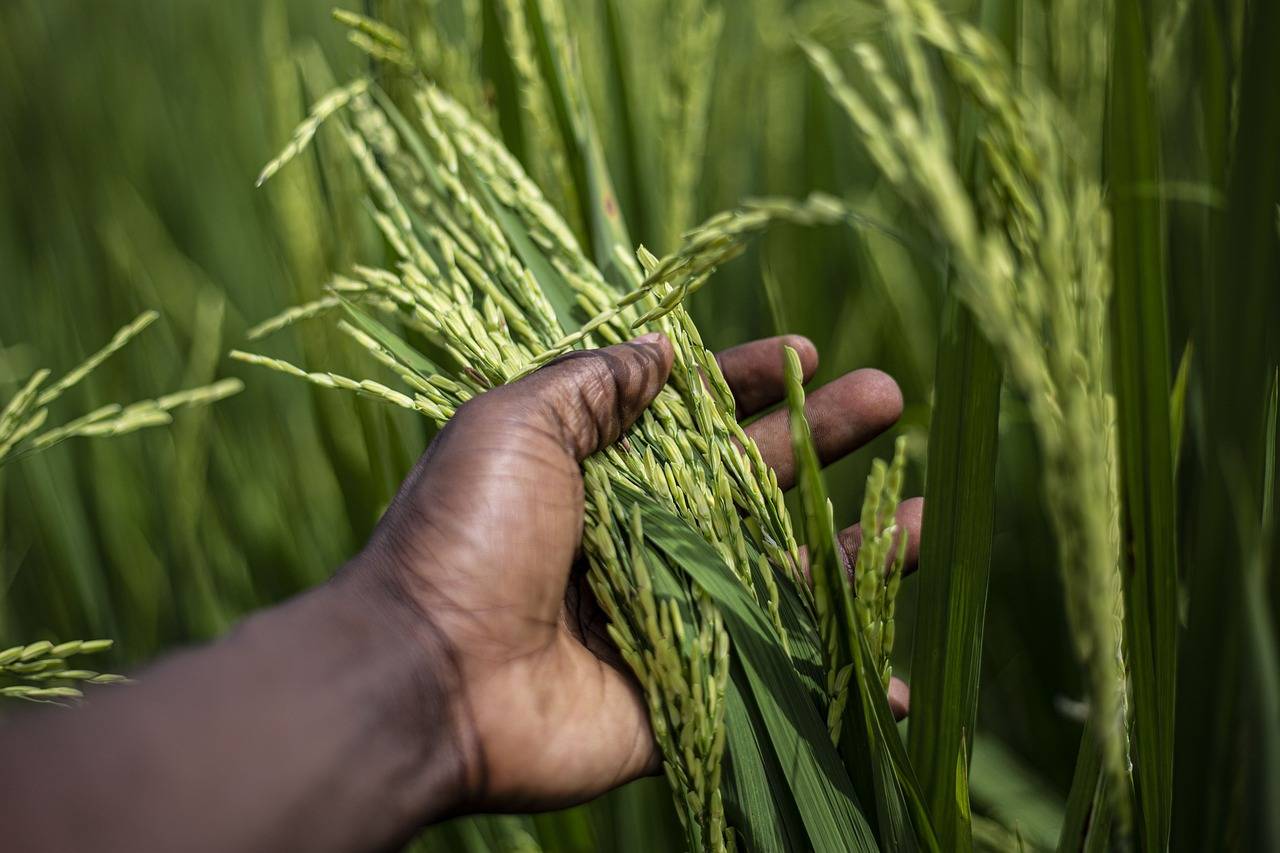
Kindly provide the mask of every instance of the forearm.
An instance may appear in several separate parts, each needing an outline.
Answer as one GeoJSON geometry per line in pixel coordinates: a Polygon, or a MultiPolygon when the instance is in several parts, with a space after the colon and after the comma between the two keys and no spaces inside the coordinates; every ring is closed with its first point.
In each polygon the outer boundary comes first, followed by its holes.
{"type": "Polygon", "coordinates": [[[0,819],[8,843],[21,850],[270,850],[349,851],[379,849],[407,836],[418,824],[459,806],[463,749],[449,705],[453,670],[446,651],[420,619],[389,597],[367,593],[368,585],[344,578],[249,619],[220,643],[174,655],[140,675],[133,686],[97,693],[87,707],[72,711],[35,713],[0,726],[0,819]]]}

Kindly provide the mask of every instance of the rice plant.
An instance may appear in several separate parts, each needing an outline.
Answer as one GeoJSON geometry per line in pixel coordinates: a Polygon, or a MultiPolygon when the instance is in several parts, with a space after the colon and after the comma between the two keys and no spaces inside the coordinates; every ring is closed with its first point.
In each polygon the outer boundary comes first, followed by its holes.
{"type": "Polygon", "coordinates": [[[888,75],[882,55],[867,44],[855,49],[878,106],[850,87],[826,50],[811,47],[811,58],[858,129],[886,177],[930,216],[952,252],[957,291],[990,341],[1001,351],[1005,368],[1026,396],[1046,461],[1045,489],[1056,532],[1069,615],[1080,656],[1091,676],[1091,698],[1116,796],[1122,803],[1128,764],[1124,714],[1126,684],[1120,568],[1119,499],[1116,464],[1114,402],[1109,396],[1105,346],[1110,279],[1107,213],[1100,185],[1088,177],[1087,154],[1075,151],[1063,131],[1070,119],[1044,91],[1019,92],[996,47],[976,29],[951,25],[930,3],[889,3],[908,73],[909,93],[888,75]],[[985,120],[979,141],[992,173],[987,199],[972,199],[963,187],[923,54],[924,43],[939,49],[954,78],[975,101],[985,120]]]}
{"type": "MultiPolygon", "coordinates": [[[[588,578],[648,702],[664,776],[557,815],[472,817],[427,832],[420,847],[451,850],[850,849],[1271,849],[1280,837],[1270,806],[1280,773],[1276,757],[1275,404],[1280,114],[1274,99],[1280,7],[1257,0],[1152,3],[907,0],[379,0],[336,14],[316,0],[278,0],[253,9],[120,4],[88,25],[50,5],[21,1],[0,12],[0,61],[49,86],[42,98],[0,90],[0,158],[34,166],[0,177],[0,255],[13,273],[0,317],[3,416],[0,631],[11,645],[31,636],[116,636],[123,661],[223,629],[232,618],[313,583],[358,546],[424,440],[464,402],[573,350],[662,330],[677,352],[671,383],[622,444],[586,462],[588,578]],[[798,493],[786,499],[739,425],[710,350],[765,330],[807,333],[822,351],[824,373],[874,363],[899,377],[907,403],[903,433],[823,476],[812,451],[794,362],[788,389],[798,493]],[[173,380],[165,365],[192,363],[176,387],[209,386],[229,339],[239,360],[290,374],[298,384],[254,372],[227,416],[205,412],[107,446],[63,438],[125,432],[169,417],[175,397],[97,412],[97,390],[75,384],[91,415],[48,426],[55,387],[24,339],[70,363],[147,304],[175,320],[129,370],[173,380]],[[892,507],[923,483],[927,504],[918,578],[903,581],[892,507]],[[900,736],[883,699],[889,673],[912,683],[912,717],[900,736]],[[847,577],[832,523],[837,513],[863,522],[858,559],[847,577]],[[85,114],[79,80],[93,80],[110,114],[85,114]]],[[[7,669],[5,688],[76,690],[91,670],[48,649],[11,664],[77,674],[57,683],[7,669]]]]}
{"type": "MultiPolygon", "coordinates": [[[[159,314],[149,310],[121,329],[103,347],[55,381],[49,382],[50,370],[37,370],[0,412],[0,466],[53,447],[69,438],[120,435],[147,427],[172,423],[171,411],[184,407],[210,404],[239,392],[244,387],[237,378],[126,405],[108,404],[57,426],[46,428],[50,405],[90,374],[156,320],[159,314]]],[[[0,684],[0,696],[38,702],[56,702],[81,698],[83,692],[73,684],[115,684],[126,680],[123,676],[70,667],[66,659],[72,655],[97,653],[112,648],[111,639],[65,641],[57,644],[44,640],[12,647],[0,652],[0,675],[16,683],[0,684]]]]}
{"type": "Polygon", "coordinates": [[[184,407],[210,404],[239,392],[244,387],[238,379],[227,379],[212,384],[126,405],[108,404],[57,426],[46,428],[50,405],[128,343],[157,319],[159,314],[149,310],[118,331],[104,347],[55,381],[49,382],[50,370],[37,370],[0,412],[0,465],[52,447],[69,438],[118,435],[144,428],[172,423],[171,411],[184,407]]]}

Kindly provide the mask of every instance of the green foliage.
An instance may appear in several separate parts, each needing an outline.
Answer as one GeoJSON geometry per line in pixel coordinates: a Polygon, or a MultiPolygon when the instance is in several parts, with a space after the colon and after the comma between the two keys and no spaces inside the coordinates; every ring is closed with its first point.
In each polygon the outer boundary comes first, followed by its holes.
{"type": "Polygon", "coordinates": [[[1265,798],[1274,789],[1276,769],[1262,745],[1274,743],[1277,718],[1267,715],[1273,672],[1262,649],[1256,618],[1244,618],[1253,606],[1278,611],[1274,550],[1257,530],[1264,497],[1268,392],[1280,351],[1274,324],[1248,322],[1243,317],[1275,317],[1280,310],[1280,245],[1275,226],[1276,199],[1280,197],[1280,165],[1271,153],[1280,142],[1280,112],[1264,82],[1280,72],[1280,59],[1270,45],[1280,34],[1280,7],[1258,2],[1237,22],[1221,9],[1205,10],[1201,42],[1240,23],[1239,42],[1229,58],[1210,55],[1202,113],[1212,118],[1234,100],[1236,122],[1211,124],[1204,178],[1225,191],[1226,205],[1205,224],[1206,265],[1213,275],[1193,291],[1195,314],[1192,324],[1197,356],[1192,383],[1203,396],[1195,446],[1197,499],[1185,515],[1202,534],[1186,546],[1188,610],[1187,629],[1180,641],[1176,724],[1173,846],[1181,851],[1220,845],[1265,849],[1277,844],[1275,812],[1265,798]],[[1220,779],[1220,788],[1205,782],[1220,779]]]}
{"type": "MultiPolygon", "coordinates": [[[[1173,739],[1178,611],[1174,473],[1175,457],[1170,414],[1170,347],[1168,343],[1163,205],[1158,197],[1143,197],[1135,188],[1160,185],[1161,171],[1146,29],[1140,4],[1117,3],[1107,121],[1106,170],[1111,189],[1114,301],[1112,310],[1115,384],[1120,464],[1120,485],[1124,504],[1121,536],[1127,544],[1125,560],[1125,640],[1132,688],[1130,733],[1138,835],[1144,849],[1167,849],[1172,803],[1173,739]]],[[[1122,801],[1122,820],[1128,820],[1127,790],[1122,801]]]]}
{"type": "Polygon", "coordinates": [[[0,346],[7,454],[0,484],[0,636],[116,636],[111,669],[225,629],[234,618],[313,583],[357,548],[433,428],[463,400],[572,348],[628,338],[638,321],[678,339],[678,376],[634,437],[644,454],[612,453],[588,464],[592,580],[651,699],[667,775],[563,814],[460,820],[423,836],[426,849],[551,850],[898,848],[1095,850],[1275,847],[1277,588],[1273,490],[1279,279],[1275,3],[958,0],[376,0],[332,17],[328,3],[158,4],[127,0],[85,15],[82,4],[17,0],[0,8],[0,68],[33,86],[0,87],[0,158],[24,167],[0,172],[0,259],[6,268],[0,346]],[[889,613],[872,567],[889,536],[865,537],[860,579],[846,580],[834,542],[836,520],[857,520],[874,455],[890,456],[889,438],[825,475],[805,464],[795,505],[817,584],[811,595],[795,576],[791,519],[760,461],[730,449],[741,436],[707,350],[774,330],[772,315],[816,341],[824,379],[870,364],[898,377],[907,403],[902,495],[926,488],[921,578],[904,582],[889,613]],[[111,443],[67,442],[19,461],[49,429],[38,397],[102,419],[61,421],[70,433],[167,419],[167,388],[204,387],[239,366],[220,360],[229,347],[270,352],[245,358],[306,378],[311,387],[255,373],[238,397],[111,443]],[[165,320],[83,381],[49,383],[36,366],[74,363],[131,318],[154,308],[165,320]],[[886,665],[914,684],[905,746],[883,702],[886,665]],[[152,395],[146,411],[103,403],[152,395]]]}
{"type": "MultiPolygon", "coordinates": [[[[936,366],[935,397],[929,436],[930,458],[924,494],[930,509],[922,532],[920,606],[935,617],[917,622],[912,667],[916,711],[909,729],[908,744],[912,760],[923,781],[940,840],[955,850],[967,849],[971,842],[967,786],[968,754],[961,755],[962,745],[974,741],[995,513],[999,402],[1001,375],[994,352],[952,286],[943,307],[936,366]],[[966,789],[963,801],[955,794],[958,786],[966,789]]],[[[978,112],[969,104],[963,109],[959,143],[966,186],[974,187],[984,174],[977,155],[978,112]]],[[[1009,45],[1016,41],[1018,3],[985,2],[981,23],[1009,45]]]]}
{"type": "MultiPolygon", "coordinates": [[[[227,379],[204,386],[122,406],[110,403],[56,427],[45,428],[51,404],[87,377],[159,317],[149,310],[118,331],[108,344],[54,382],[46,384],[50,371],[38,370],[0,411],[0,465],[49,449],[70,438],[121,435],[147,427],[172,423],[171,410],[212,403],[239,392],[244,387],[238,379],[227,379]]],[[[111,640],[72,641],[56,644],[44,640],[0,651],[0,675],[20,682],[0,685],[0,696],[53,703],[82,697],[82,693],[73,683],[109,684],[124,681],[123,676],[67,667],[66,656],[104,651],[112,646],[111,640]]]]}
{"type": "Polygon", "coordinates": [[[923,781],[941,838],[958,849],[965,845],[969,830],[954,807],[957,765],[947,759],[974,736],[982,661],[982,634],[989,578],[995,505],[995,472],[1000,373],[989,344],[981,336],[967,312],[957,301],[947,300],[938,352],[938,382],[930,430],[930,461],[924,494],[929,508],[922,534],[920,562],[920,607],[934,616],[917,621],[911,669],[913,709],[908,741],[912,761],[923,781]]]}

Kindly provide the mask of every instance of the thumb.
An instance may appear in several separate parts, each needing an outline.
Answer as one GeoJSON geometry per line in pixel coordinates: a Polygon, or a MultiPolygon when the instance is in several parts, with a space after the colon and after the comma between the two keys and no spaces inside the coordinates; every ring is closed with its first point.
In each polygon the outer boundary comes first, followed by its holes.
{"type": "Polygon", "coordinates": [[[546,424],[568,452],[579,461],[614,442],[639,416],[665,384],[672,366],[674,354],[669,340],[660,333],[651,333],[628,342],[600,349],[569,353],[509,387],[509,393],[530,405],[532,409],[546,419],[546,424]]]}

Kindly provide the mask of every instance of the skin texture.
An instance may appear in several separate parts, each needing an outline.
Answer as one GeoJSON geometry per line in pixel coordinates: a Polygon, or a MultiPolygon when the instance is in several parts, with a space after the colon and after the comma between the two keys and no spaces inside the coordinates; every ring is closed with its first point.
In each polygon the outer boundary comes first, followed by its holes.
{"type": "MultiPolygon", "coordinates": [[[[319,589],[252,617],[219,643],[175,655],[141,674],[133,687],[99,692],[80,711],[28,713],[0,728],[0,822],[10,843],[23,850],[378,850],[404,839],[424,823],[466,812],[538,810],[582,802],[659,767],[639,689],[604,639],[601,617],[585,588],[578,560],[584,513],[580,460],[617,439],[662,388],[673,361],[669,341],[654,334],[626,344],[567,356],[516,383],[481,395],[460,410],[412,470],[364,551],[319,589]]],[[[811,393],[806,408],[823,462],[839,459],[892,425],[901,413],[902,397],[889,376],[860,369],[811,393]]],[[[783,398],[782,346],[796,348],[808,380],[817,368],[817,352],[808,340],[790,335],[735,347],[719,357],[743,418],[762,411],[783,398]]],[[[786,414],[774,411],[746,427],[786,488],[794,478],[786,414]]],[[[897,519],[908,540],[908,567],[915,564],[922,507],[918,499],[903,503],[897,519]]],[[[896,714],[906,713],[907,688],[895,680],[888,693],[896,714]]],[[[848,561],[860,538],[856,526],[839,535],[848,561]]]]}

